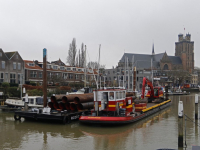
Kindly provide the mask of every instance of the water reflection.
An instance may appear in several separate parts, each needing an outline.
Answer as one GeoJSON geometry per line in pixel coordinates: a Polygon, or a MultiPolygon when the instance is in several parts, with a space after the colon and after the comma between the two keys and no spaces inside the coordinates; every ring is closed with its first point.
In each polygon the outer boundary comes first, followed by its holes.
{"type": "MultiPolygon", "coordinates": [[[[111,127],[88,126],[80,124],[76,122],[66,125],[58,124],[54,123],[34,122],[25,120],[20,122],[13,119],[13,113],[0,112],[0,149],[14,149],[27,150],[25,149],[34,150],[43,150],[66,149],[85,149],[89,150],[98,149],[102,150],[106,149],[110,150],[117,149],[115,150],[123,149],[127,149],[144,150],[142,149],[154,150],[160,148],[171,148],[178,149],[178,103],[179,99],[183,101],[184,109],[184,113],[192,119],[194,120],[194,114],[195,107],[193,94],[185,96],[172,96],[172,105],[164,110],[154,115],[148,117],[136,123],[131,124],[123,126],[111,127]]],[[[200,145],[199,128],[195,124],[199,123],[199,120],[195,123],[187,121],[186,138],[188,149],[191,149],[192,145],[200,145]]],[[[200,103],[199,106],[200,109],[200,103]]]]}
{"type": "MultiPolygon", "coordinates": [[[[158,114],[147,118],[139,123],[117,127],[100,127],[102,128],[97,127],[85,126],[80,126],[80,131],[87,136],[90,136],[94,138],[94,149],[105,149],[103,148],[110,149],[122,149],[127,147],[127,141],[129,137],[134,136],[134,138],[137,138],[137,135],[135,133],[136,130],[147,128],[154,125],[155,124],[159,121],[166,117],[168,117],[168,113],[172,110],[169,108],[162,111],[158,114]]],[[[144,132],[142,133],[143,139],[145,139],[146,133],[144,132]]],[[[132,141],[136,144],[133,145],[137,145],[138,144],[134,142],[136,141],[132,141]]]]}

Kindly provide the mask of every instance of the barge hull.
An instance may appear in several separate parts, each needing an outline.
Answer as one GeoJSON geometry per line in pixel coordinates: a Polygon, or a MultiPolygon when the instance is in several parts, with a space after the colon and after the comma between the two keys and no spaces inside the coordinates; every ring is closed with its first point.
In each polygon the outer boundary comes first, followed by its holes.
{"type": "Polygon", "coordinates": [[[86,124],[106,124],[104,125],[112,124],[116,124],[114,125],[120,124],[124,124],[133,123],[142,119],[149,116],[154,114],[162,110],[171,105],[171,101],[170,103],[166,103],[166,104],[149,111],[145,113],[143,113],[137,116],[133,117],[127,116],[129,117],[115,117],[93,116],[81,116],[79,119],[80,122],[86,124]]]}

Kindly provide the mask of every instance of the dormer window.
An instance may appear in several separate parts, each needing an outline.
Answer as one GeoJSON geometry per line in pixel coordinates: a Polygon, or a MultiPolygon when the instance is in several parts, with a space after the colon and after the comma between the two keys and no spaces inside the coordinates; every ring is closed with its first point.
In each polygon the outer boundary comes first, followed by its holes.
{"type": "Polygon", "coordinates": [[[78,72],[81,72],[82,70],[83,69],[78,69],[78,72]]]}
{"type": "Polygon", "coordinates": [[[35,66],[34,63],[29,63],[28,66],[35,66]]]}
{"type": "Polygon", "coordinates": [[[71,68],[67,68],[67,71],[71,71],[71,68]]]}
{"type": "Polygon", "coordinates": [[[53,66],[53,69],[57,70],[58,68],[58,66],[53,66]]]}
{"type": "Polygon", "coordinates": [[[73,68],[73,71],[76,71],[76,68],[73,68]]]}
{"type": "Polygon", "coordinates": [[[47,69],[50,69],[51,67],[51,65],[47,65],[47,69]]]}
{"type": "Polygon", "coordinates": [[[61,66],[60,69],[61,70],[65,70],[65,67],[61,66]]]}

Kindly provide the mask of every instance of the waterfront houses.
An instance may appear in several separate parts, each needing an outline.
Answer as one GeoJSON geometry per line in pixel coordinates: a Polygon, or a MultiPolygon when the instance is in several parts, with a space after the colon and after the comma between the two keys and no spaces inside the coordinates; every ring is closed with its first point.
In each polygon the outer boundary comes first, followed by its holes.
{"type": "Polygon", "coordinates": [[[18,52],[17,51],[9,52],[4,52],[1,48],[0,51],[0,83],[5,82],[6,82],[14,84],[16,83],[19,84],[22,82],[23,84],[24,68],[24,62],[22,58],[18,52]]]}
{"type": "MultiPolygon", "coordinates": [[[[85,82],[84,78],[85,72],[85,68],[78,67],[72,66],[68,66],[59,59],[60,60],[49,62],[47,62],[47,77],[48,83],[49,85],[53,85],[57,83],[65,84],[67,85],[77,83],[82,84],[85,82]]],[[[25,81],[28,85],[30,81],[31,82],[34,82],[40,84],[42,84],[43,80],[43,62],[38,62],[37,60],[33,61],[28,60],[24,60],[25,64],[25,81]]],[[[86,82],[87,86],[91,86],[95,84],[95,78],[97,75],[97,70],[89,68],[87,68],[86,71],[86,82]]]]}

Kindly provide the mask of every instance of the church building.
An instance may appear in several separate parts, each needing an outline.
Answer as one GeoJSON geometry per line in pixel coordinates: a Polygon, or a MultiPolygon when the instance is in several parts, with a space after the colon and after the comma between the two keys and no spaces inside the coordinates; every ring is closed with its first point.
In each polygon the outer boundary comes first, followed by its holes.
{"type": "Polygon", "coordinates": [[[169,56],[167,53],[167,52],[156,54],[155,55],[154,46],[153,44],[152,50],[152,54],[142,54],[128,53],[124,53],[124,54],[118,64],[118,67],[123,67],[128,61],[128,65],[131,67],[133,63],[138,69],[151,69],[151,67],[155,70],[162,70],[160,71],[167,70],[184,70],[190,72],[188,73],[192,73],[194,69],[194,43],[195,42],[191,41],[191,36],[189,33],[185,35],[187,36],[183,36],[183,34],[179,34],[178,37],[179,42],[175,42],[175,56],[169,56]]]}

